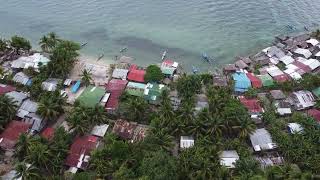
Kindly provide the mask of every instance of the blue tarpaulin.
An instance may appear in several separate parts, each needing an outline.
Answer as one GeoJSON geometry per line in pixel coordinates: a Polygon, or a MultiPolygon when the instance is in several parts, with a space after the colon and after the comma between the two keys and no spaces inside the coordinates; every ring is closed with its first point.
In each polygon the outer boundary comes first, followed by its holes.
{"type": "Polygon", "coordinates": [[[233,79],[235,82],[235,92],[244,92],[248,90],[251,86],[251,84],[250,79],[244,74],[246,73],[241,72],[237,72],[233,74],[233,79]]]}
{"type": "Polygon", "coordinates": [[[71,89],[71,92],[74,93],[76,93],[78,90],[80,86],[81,82],[79,79],[76,83],[76,85],[75,83],[71,89]]]}

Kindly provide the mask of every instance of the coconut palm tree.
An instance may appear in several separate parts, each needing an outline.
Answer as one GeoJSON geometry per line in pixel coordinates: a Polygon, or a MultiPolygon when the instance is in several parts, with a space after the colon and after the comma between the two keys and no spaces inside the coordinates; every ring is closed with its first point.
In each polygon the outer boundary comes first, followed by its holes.
{"type": "Polygon", "coordinates": [[[233,126],[233,128],[237,130],[239,133],[239,137],[240,139],[244,139],[248,137],[256,128],[256,127],[253,121],[247,118],[246,118],[242,120],[241,120],[239,125],[237,126],[233,126]]]}
{"type": "Polygon", "coordinates": [[[124,112],[129,119],[138,122],[144,122],[146,119],[147,114],[148,110],[148,105],[146,101],[143,98],[139,97],[130,97],[124,102],[123,107],[124,112]]]}
{"type": "Polygon", "coordinates": [[[174,137],[168,134],[166,129],[158,129],[154,128],[149,131],[148,135],[144,140],[142,143],[144,144],[142,145],[148,149],[146,150],[155,150],[153,151],[159,150],[159,148],[168,152],[170,152],[172,149],[174,145],[174,137]]]}
{"type": "Polygon", "coordinates": [[[105,110],[103,106],[100,105],[96,105],[91,111],[90,115],[91,123],[96,124],[106,123],[107,121],[107,115],[105,110]]]}
{"type": "Polygon", "coordinates": [[[38,168],[31,164],[27,164],[24,162],[19,162],[15,167],[16,172],[17,172],[15,177],[14,178],[16,179],[21,178],[23,180],[37,179],[41,179],[40,173],[38,168]]]}
{"type": "Polygon", "coordinates": [[[316,38],[316,39],[320,39],[320,29],[315,30],[317,31],[312,32],[312,36],[316,38]]]}
{"type": "Polygon", "coordinates": [[[48,146],[47,145],[40,142],[34,141],[36,142],[31,143],[29,148],[29,152],[27,156],[26,157],[27,162],[33,162],[39,167],[43,167],[48,170],[49,170],[50,166],[49,165],[51,161],[51,158],[53,158],[48,146]]]}
{"type": "Polygon", "coordinates": [[[81,105],[75,107],[74,108],[71,113],[67,118],[67,122],[71,125],[71,129],[74,129],[75,132],[82,135],[89,131],[92,125],[90,118],[90,111],[92,110],[81,105]]]}
{"type": "Polygon", "coordinates": [[[16,103],[13,99],[8,96],[4,95],[1,95],[0,98],[0,128],[2,128],[3,129],[6,124],[15,117],[16,112],[18,107],[16,103]]]}
{"type": "Polygon", "coordinates": [[[92,80],[92,76],[91,78],[92,74],[91,72],[86,70],[85,68],[82,72],[81,77],[82,82],[86,87],[91,84],[90,83],[92,80]]]}
{"type": "Polygon", "coordinates": [[[40,40],[39,44],[42,50],[42,51],[47,52],[49,52],[49,49],[51,49],[51,45],[50,40],[47,36],[43,36],[40,40]]]}
{"type": "Polygon", "coordinates": [[[64,111],[63,107],[65,103],[65,101],[63,97],[58,92],[54,92],[52,93],[51,93],[47,96],[46,97],[41,99],[38,107],[37,114],[39,114],[43,119],[51,121],[57,119],[64,111]]]}
{"type": "Polygon", "coordinates": [[[15,152],[14,156],[18,158],[19,160],[23,160],[25,156],[29,152],[29,148],[31,143],[31,139],[28,135],[23,133],[23,134],[20,135],[17,142],[15,146],[15,152]]]}

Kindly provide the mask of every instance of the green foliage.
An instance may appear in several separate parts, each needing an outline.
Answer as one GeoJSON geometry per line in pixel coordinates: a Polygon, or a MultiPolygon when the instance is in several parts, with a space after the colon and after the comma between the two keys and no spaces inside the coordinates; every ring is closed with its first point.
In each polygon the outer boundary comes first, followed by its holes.
{"type": "Polygon", "coordinates": [[[157,180],[162,180],[164,179],[169,180],[173,180],[177,179],[177,167],[175,158],[172,156],[163,151],[158,151],[154,152],[151,152],[146,154],[142,161],[140,166],[139,169],[141,175],[150,179],[157,180]]]}
{"type": "Polygon", "coordinates": [[[51,57],[50,56],[51,61],[48,63],[47,68],[48,73],[47,71],[49,77],[61,78],[62,79],[66,77],[69,73],[73,67],[73,65],[76,59],[79,55],[78,50],[80,50],[80,45],[76,43],[71,41],[61,40],[57,46],[53,49],[51,57]]]}
{"type": "Polygon", "coordinates": [[[320,40],[320,29],[317,29],[317,30],[311,33],[311,36],[319,40],[320,40]]]}
{"type": "Polygon", "coordinates": [[[106,123],[107,121],[107,117],[105,112],[102,106],[98,105],[93,108],[86,107],[80,104],[74,107],[71,112],[68,116],[66,120],[71,126],[71,128],[75,130],[76,134],[80,134],[83,135],[91,130],[92,127],[97,124],[106,123]]]}
{"type": "Polygon", "coordinates": [[[15,179],[21,178],[23,180],[36,179],[34,180],[41,179],[40,170],[33,165],[27,164],[24,162],[20,162],[15,166],[16,174],[15,179]]]}
{"type": "Polygon", "coordinates": [[[236,174],[237,174],[243,177],[249,178],[257,174],[262,171],[261,170],[259,164],[256,160],[251,157],[244,157],[240,156],[240,158],[237,162],[236,160],[235,168],[236,174]]]}
{"type": "Polygon", "coordinates": [[[145,76],[144,78],[145,82],[157,82],[161,81],[164,77],[164,75],[162,73],[161,69],[156,65],[151,65],[147,67],[145,76]]]}
{"type": "Polygon", "coordinates": [[[210,74],[201,74],[200,76],[203,84],[206,85],[212,84],[213,80],[213,76],[210,74]]]}
{"type": "Polygon", "coordinates": [[[40,40],[39,44],[41,48],[44,52],[51,52],[58,44],[61,40],[58,37],[54,32],[52,32],[47,35],[43,36],[40,40]]]}
{"type": "Polygon", "coordinates": [[[12,37],[11,38],[11,46],[17,50],[17,51],[20,50],[24,50],[28,51],[32,48],[30,42],[26,39],[22,37],[18,36],[14,36],[12,37]]]}
{"type": "Polygon", "coordinates": [[[18,107],[13,99],[8,96],[4,95],[0,95],[0,129],[4,129],[4,126],[15,117],[16,112],[18,107]]]}
{"type": "Polygon", "coordinates": [[[189,75],[183,74],[179,79],[177,83],[177,90],[181,98],[189,98],[193,96],[197,93],[200,92],[201,88],[201,79],[199,75],[189,75]]]}
{"type": "Polygon", "coordinates": [[[0,52],[2,52],[6,50],[7,46],[6,41],[4,39],[0,39],[0,52]]]}
{"type": "Polygon", "coordinates": [[[252,98],[256,98],[258,93],[257,89],[253,88],[249,88],[248,91],[245,92],[245,97],[251,99],[252,98]]]}
{"type": "Polygon", "coordinates": [[[63,106],[65,105],[65,99],[60,95],[61,94],[57,91],[53,92],[48,92],[44,94],[40,100],[38,107],[37,114],[38,114],[43,118],[50,121],[55,120],[64,112],[63,106]]]}
{"type": "Polygon", "coordinates": [[[140,97],[128,96],[120,103],[120,107],[119,110],[124,117],[129,120],[142,123],[146,123],[148,118],[149,106],[147,102],[144,98],[140,97]]]}
{"type": "Polygon", "coordinates": [[[92,73],[88,71],[86,69],[82,71],[81,80],[83,84],[87,87],[89,85],[90,85],[91,80],[92,82],[92,76],[91,78],[92,74],[92,73]]]}

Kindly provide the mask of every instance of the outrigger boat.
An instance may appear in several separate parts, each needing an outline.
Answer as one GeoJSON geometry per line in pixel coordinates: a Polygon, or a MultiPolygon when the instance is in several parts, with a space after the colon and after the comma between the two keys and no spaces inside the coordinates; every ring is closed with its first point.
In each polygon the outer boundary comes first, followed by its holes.
{"type": "Polygon", "coordinates": [[[307,31],[309,31],[309,28],[306,26],[304,26],[304,29],[307,31]]]}
{"type": "Polygon", "coordinates": [[[81,43],[81,47],[83,47],[87,45],[88,43],[87,42],[82,44],[81,43]]]}
{"type": "Polygon", "coordinates": [[[203,60],[207,61],[207,62],[211,63],[211,59],[209,57],[206,53],[202,53],[202,56],[203,60]]]}
{"type": "Polygon", "coordinates": [[[122,53],[128,50],[128,49],[129,48],[125,47],[121,49],[120,52],[121,53],[122,53]]]}
{"type": "Polygon", "coordinates": [[[101,54],[97,60],[97,61],[101,60],[104,56],[104,54],[101,54]]]}
{"type": "Polygon", "coordinates": [[[194,74],[198,73],[198,69],[194,66],[192,66],[192,70],[194,74]]]}
{"type": "Polygon", "coordinates": [[[164,51],[162,55],[161,61],[162,60],[163,61],[166,57],[167,51],[164,51]]]}
{"type": "Polygon", "coordinates": [[[286,25],[287,28],[293,30],[297,29],[294,27],[295,26],[290,25],[286,25]]]}

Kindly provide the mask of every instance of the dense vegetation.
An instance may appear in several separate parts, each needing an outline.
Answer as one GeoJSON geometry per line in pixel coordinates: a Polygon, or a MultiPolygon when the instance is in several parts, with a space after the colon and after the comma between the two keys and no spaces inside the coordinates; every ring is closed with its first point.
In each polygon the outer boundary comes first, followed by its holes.
{"type": "MultiPolygon", "coordinates": [[[[109,179],[125,180],[130,179],[141,180],[184,179],[239,179],[243,180],[286,179],[314,179],[319,178],[320,170],[320,132],[319,125],[311,118],[299,113],[295,114],[291,117],[280,117],[275,114],[273,107],[265,104],[266,111],[263,115],[263,122],[277,144],[279,153],[285,158],[287,164],[280,166],[275,166],[262,169],[255,158],[248,137],[257,127],[250,117],[245,107],[233,96],[231,87],[219,88],[211,86],[212,76],[207,74],[197,75],[189,75],[183,74],[178,81],[171,84],[171,90],[177,90],[181,102],[178,108],[174,110],[168,90],[162,91],[160,105],[151,105],[143,98],[123,94],[120,99],[119,111],[113,116],[107,115],[104,108],[100,104],[90,109],[77,101],[72,107],[67,105],[59,91],[53,92],[46,92],[42,90],[41,83],[48,78],[66,78],[78,57],[79,44],[59,38],[56,34],[51,33],[41,38],[39,44],[44,52],[49,53],[52,61],[46,66],[40,66],[40,72],[35,72],[31,68],[23,71],[33,77],[33,83],[31,87],[17,87],[30,92],[31,98],[39,103],[37,114],[51,123],[56,121],[65,112],[70,131],[60,127],[56,128],[52,139],[45,139],[37,135],[33,136],[25,135],[20,136],[14,153],[17,176],[26,179],[109,179]],[[85,172],[78,172],[75,176],[65,173],[64,161],[67,156],[72,140],[90,132],[93,126],[105,123],[112,124],[118,117],[149,126],[149,132],[143,141],[134,143],[122,140],[113,133],[108,133],[102,141],[101,146],[92,153],[89,169],[85,172]],[[220,164],[219,154],[225,150],[236,150],[240,157],[235,165],[235,169],[228,169],[220,164]],[[192,136],[196,139],[194,146],[183,150],[179,149],[180,136],[192,136]],[[287,122],[299,122],[304,128],[304,132],[300,134],[289,134],[286,129],[287,122]],[[208,107],[198,107],[197,101],[201,98],[205,98],[208,102],[208,107]]],[[[279,88],[287,92],[303,89],[311,90],[320,85],[319,75],[307,75],[299,82],[292,81],[275,85],[269,89],[279,88]]],[[[5,96],[0,96],[0,127],[4,128],[10,120],[14,119],[17,108],[13,100],[5,96]]],[[[147,68],[146,77],[146,82],[160,82],[164,77],[159,67],[152,65],[147,68]]],[[[29,51],[28,41],[19,37],[13,37],[10,43],[15,49],[29,51]]],[[[88,86],[92,80],[90,71],[83,71],[81,78],[84,86],[88,86]]],[[[263,90],[251,89],[244,94],[248,98],[257,97],[258,92],[263,90]]],[[[5,49],[6,43],[0,40],[0,50],[5,49]]]]}

